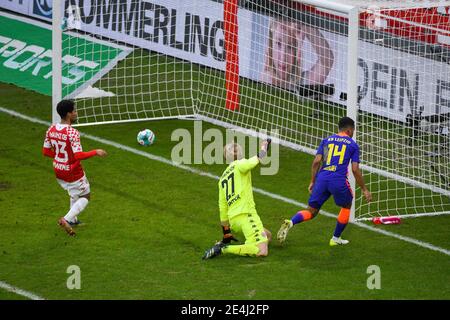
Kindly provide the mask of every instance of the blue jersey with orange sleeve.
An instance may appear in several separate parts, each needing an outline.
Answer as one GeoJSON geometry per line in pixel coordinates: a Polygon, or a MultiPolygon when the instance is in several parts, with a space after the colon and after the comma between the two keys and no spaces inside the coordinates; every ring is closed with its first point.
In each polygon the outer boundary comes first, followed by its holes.
{"type": "Polygon", "coordinates": [[[359,155],[359,146],[353,139],[346,135],[342,134],[335,134],[324,139],[317,150],[316,155],[321,154],[323,157],[323,163],[321,168],[317,175],[317,179],[323,179],[325,180],[332,179],[347,178],[349,162],[360,162],[359,155]]]}

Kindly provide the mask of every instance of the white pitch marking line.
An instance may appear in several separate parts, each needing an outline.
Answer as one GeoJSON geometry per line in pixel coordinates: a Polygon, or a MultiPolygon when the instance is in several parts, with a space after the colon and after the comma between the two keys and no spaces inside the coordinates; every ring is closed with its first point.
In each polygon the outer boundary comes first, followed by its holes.
{"type": "Polygon", "coordinates": [[[32,300],[45,300],[45,299],[32,293],[13,286],[5,282],[1,281],[0,282],[0,288],[2,288],[6,290],[7,291],[26,297],[32,300]]]}
{"type": "MultiPolygon", "coordinates": [[[[168,159],[145,152],[105,139],[80,132],[81,136],[91,140],[115,147],[147,158],[153,160],[161,162],[181,169],[201,176],[205,176],[217,180],[220,178],[213,174],[206,172],[180,164],[175,163],[168,159]]],[[[361,223],[355,222],[354,225],[388,236],[431,250],[442,253],[450,257],[450,250],[438,247],[428,243],[412,238],[400,235],[381,229],[377,228],[361,223]]],[[[292,199],[257,188],[253,188],[254,191],[269,197],[275,199],[301,207],[307,207],[307,205],[292,199]]],[[[27,116],[12,110],[7,109],[0,107],[0,111],[32,122],[50,126],[50,122],[45,121],[32,117],[27,116]]],[[[335,218],[337,216],[326,211],[319,212],[325,216],[335,218]]]]}

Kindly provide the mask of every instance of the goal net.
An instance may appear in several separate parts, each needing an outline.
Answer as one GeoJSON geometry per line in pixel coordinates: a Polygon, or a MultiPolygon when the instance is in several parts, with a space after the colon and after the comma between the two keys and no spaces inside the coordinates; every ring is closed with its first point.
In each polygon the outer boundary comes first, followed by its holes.
{"type": "Polygon", "coordinates": [[[282,145],[313,154],[321,140],[337,131],[337,123],[342,116],[349,115],[357,121],[355,138],[361,149],[361,165],[366,182],[375,200],[368,205],[364,200],[358,187],[355,191],[355,220],[391,215],[411,216],[450,213],[450,34],[449,7],[440,2],[394,1],[373,1],[376,7],[365,1],[349,0],[345,1],[309,0],[305,1],[269,0],[201,0],[187,1],[165,0],[81,1],[65,1],[62,43],[62,57],[76,57],[82,53],[100,67],[101,71],[85,65],[77,68],[63,59],[62,73],[77,77],[80,69],[85,72],[85,81],[78,87],[67,85],[62,86],[62,97],[76,98],[80,125],[184,117],[189,116],[229,128],[244,129],[252,135],[261,130],[276,131],[282,145]]]}

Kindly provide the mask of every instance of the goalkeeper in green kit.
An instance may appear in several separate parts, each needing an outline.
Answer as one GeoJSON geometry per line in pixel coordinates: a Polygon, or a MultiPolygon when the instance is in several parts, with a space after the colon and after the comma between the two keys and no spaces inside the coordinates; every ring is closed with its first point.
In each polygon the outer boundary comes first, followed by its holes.
{"type": "Polygon", "coordinates": [[[271,234],[263,225],[261,220],[256,211],[253,196],[251,177],[251,170],[257,166],[262,158],[266,156],[271,140],[269,139],[262,142],[258,155],[248,159],[243,159],[243,154],[241,146],[235,143],[229,143],[224,148],[224,156],[227,162],[231,162],[220,178],[218,183],[219,191],[219,200],[220,218],[223,231],[223,240],[218,242],[212,247],[204,252],[203,259],[209,259],[222,254],[232,254],[255,257],[268,255],[268,244],[271,239],[271,234]],[[240,245],[230,245],[231,240],[237,241],[233,236],[232,232],[242,232],[245,237],[245,243],[240,245]]]}

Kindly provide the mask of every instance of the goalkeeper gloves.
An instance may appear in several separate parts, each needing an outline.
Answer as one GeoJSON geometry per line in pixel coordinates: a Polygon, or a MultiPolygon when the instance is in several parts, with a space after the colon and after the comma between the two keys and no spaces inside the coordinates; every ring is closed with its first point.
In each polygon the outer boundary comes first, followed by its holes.
{"type": "Polygon", "coordinates": [[[223,236],[222,243],[227,244],[228,244],[232,241],[238,241],[233,235],[229,226],[222,226],[223,232],[223,236]]]}
{"type": "Polygon", "coordinates": [[[261,146],[261,150],[258,153],[258,158],[260,159],[264,158],[267,154],[269,147],[271,143],[271,139],[269,138],[265,140],[261,146]],[[265,141],[265,145],[264,143],[265,141]]]}

